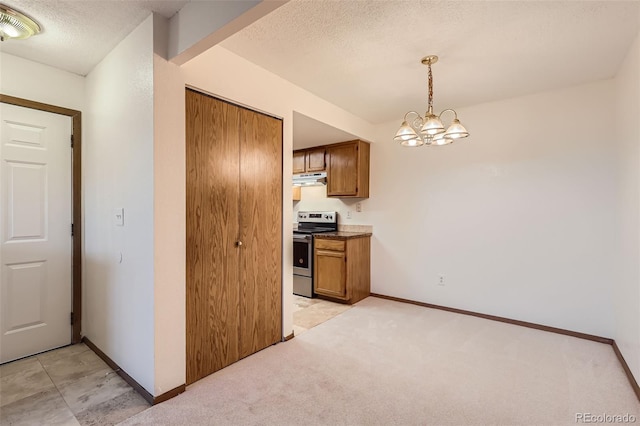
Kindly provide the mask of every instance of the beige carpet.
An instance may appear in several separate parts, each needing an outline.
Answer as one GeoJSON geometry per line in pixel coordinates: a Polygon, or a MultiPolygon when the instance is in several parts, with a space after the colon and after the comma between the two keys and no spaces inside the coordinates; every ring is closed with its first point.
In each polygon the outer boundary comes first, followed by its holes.
{"type": "Polygon", "coordinates": [[[607,345],[472,317],[370,297],[338,316],[311,329],[291,341],[273,346],[224,369],[192,385],[182,395],[144,411],[121,424],[127,425],[406,425],[535,425],[576,424],[576,416],[631,415],[640,423],[640,406],[611,347],[607,345]]]}

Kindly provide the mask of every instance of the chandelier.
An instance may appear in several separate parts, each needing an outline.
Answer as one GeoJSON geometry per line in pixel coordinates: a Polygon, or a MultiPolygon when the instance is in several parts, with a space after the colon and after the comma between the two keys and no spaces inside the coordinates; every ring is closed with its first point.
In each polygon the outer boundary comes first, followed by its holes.
{"type": "Polygon", "coordinates": [[[410,111],[405,114],[404,119],[394,138],[394,140],[407,147],[430,146],[437,146],[450,144],[455,140],[469,136],[468,132],[458,119],[457,114],[453,109],[446,109],[436,116],[433,112],[433,79],[431,65],[438,61],[438,56],[430,55],[422,58],[421,63],[428,67],[428,108],[424,117],[414,111],[410,111]],[[453,113],[454,117],[450,125],[445,129],[441,117],[445,112],[449,112],[453,113]],[[409,121],[410,117],[414,119],[409,121]]]}

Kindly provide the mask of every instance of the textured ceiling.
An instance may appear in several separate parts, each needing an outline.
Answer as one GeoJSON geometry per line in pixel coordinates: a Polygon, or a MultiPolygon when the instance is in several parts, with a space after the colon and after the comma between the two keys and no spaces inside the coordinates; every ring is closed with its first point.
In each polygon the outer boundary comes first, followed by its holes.
{"type": "MultiPolygon", "coordinates": [[[[347,110],[374,123],[399,120],[408,109],[424,112],[426,105],[426,69],[419,59],[428,54],[440,55],[440,61],[433,66],[435,108],[460,107],[614,77],[640,27],[640,1],[510,1],[293,0],[222,42],[224,47],[347,110]]],[[[44,32],[27,40],[10,40],[0,43],[1,51],[85,75],[116,45],[153,11],[170,18],[189,0],[0,0],[4,4],[29,14],[42,25],[44,32]]]]}
{"type": "Polygon", "coordinates": [[[0,0],[3,4],[29,15],[41,25],[43,32],[26,40],[8,40],[0,44],[1,51],[27,59],[49,65],[81,75],[85,75],[152,12],[156,12],[168,18],[172,16],[188,2],[187,0],[119,0],[115,1],[91,0],[0,0]]]}
{"type": "Polygon", "coordinates": [[[400,120],[406,111],[413,109],[423,113],[426,108],[426,67],[420,64],[420,58],[435,53],[441,60],[433,66],[435,109],[466,106],[613,77],[638,32],[640,21],[640,3],[635,1],[423,1],[293,0],[222,42],[224,47],[260,66],[373,123],[400,120]]]}

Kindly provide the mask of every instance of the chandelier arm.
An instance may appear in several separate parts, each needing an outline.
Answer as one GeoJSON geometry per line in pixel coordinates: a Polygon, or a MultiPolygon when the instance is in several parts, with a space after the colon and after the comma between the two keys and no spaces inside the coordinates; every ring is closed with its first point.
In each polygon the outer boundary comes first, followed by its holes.
{"type": "Polygon", "coordinates": [[[417,117],[421,118],[420,114],[418,112],[414,111],[410,111],[406,113],[404,117],[404,121],[409,121],[407,117],[411,114],[415,114],[417,117]]]}
{"type": "Polygon", "coordinates": [[[441,117],[444,113],[448,111],[453,112],[454,116],[454,119],[458,119],[456,111],[452,109],[444,109],[438,116],[438,118],[442,118],[441,117]]]}
{"type": "Polygon", "coordinates": [[[422,125],[424,121],[422,117],[418,112],[414,111],[410,111],[406,113],[404,117],[404,121],[408,123],[411,123],[411,126],[415,129],[419,129],[422,125]],[[407,117],[411,114],[415,114],[416,117],[411,121],[409,121],[407,117]]]}

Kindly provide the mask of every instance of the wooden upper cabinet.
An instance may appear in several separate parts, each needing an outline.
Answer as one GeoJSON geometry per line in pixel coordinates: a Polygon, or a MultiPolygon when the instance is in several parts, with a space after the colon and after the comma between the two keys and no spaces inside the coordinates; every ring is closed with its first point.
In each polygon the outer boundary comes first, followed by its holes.
{"type": "Polygon", "coordinates": [[[293,154],[293,174],[302,173],[306,172],[306,158],[305,151],[294,151],[293,154]]]}
{"type": "Polygon", "coordinates": [[[325,170],[325,150],[324,146],[319,148],[316,148],[306,151],[306,172],[317,172],[325,170]]]}
{"type": "Polygon", "coordinates": [[[325,147],[316,147],[316,148],[294,151],[293,154],[293,174],[319,172],[325,170],[325,147]]]}
{"type": "Polygon", "coordinates": [[[359,140],[345,142],[326,146],[327,180],[327,197],[344,197],[365,198],[369,198],[369,174],[370,152],[370,143],[359,140]]]}

